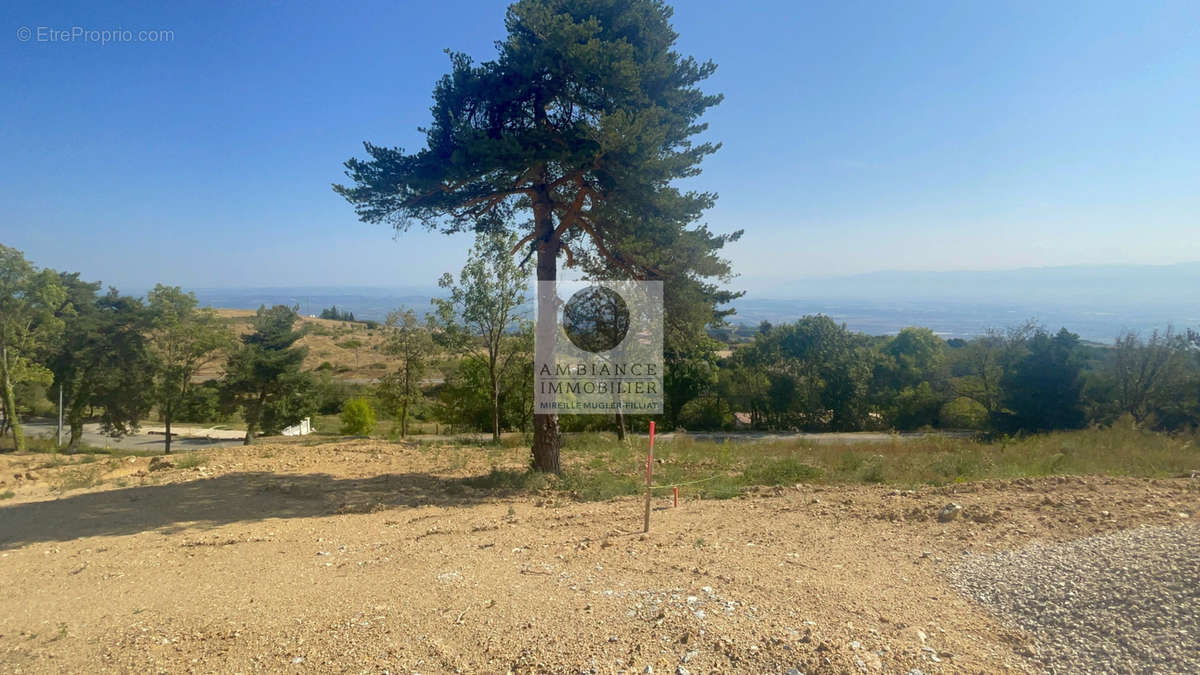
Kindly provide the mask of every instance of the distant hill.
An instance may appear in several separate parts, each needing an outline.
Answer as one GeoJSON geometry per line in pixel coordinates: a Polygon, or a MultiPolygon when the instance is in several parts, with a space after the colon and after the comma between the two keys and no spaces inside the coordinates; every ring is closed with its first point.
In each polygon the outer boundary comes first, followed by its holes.
{"type": "Polygon", "coordinates": [[[358,320],[384,321],[388,312],[403,306],[412,309],[421,317],[432,309],[430,298],[441,295],[440,289],[433,287],[408,286],[391,288],[326,286],[322,287],[207,288],[192,289],[201,305],[219,308],[254,310],[261,306],[286,305],[299,307],[301,316],[318,316],[323,309],[333,306],[353,313],[358,320]]]}
{"type": "Polygon", "coordinates": [[[1200,305],[1200,262],[1161,266],[1095,265],[1031,268],[994,271],[884,271],[849,276],[806,279],[788,282],[760,295],[769,298],[897,301],[930,300],[993,304],[1020,302],[1081,304],[1108,310],[1151,304],[1169,306],[1200,305]]]}
{"type": "MultiPolygon", "coordinates": [[[[789,322],[807,314],[823,313],[853,329],[871,334],[892,334],[907,326],[926,326],[946,337],[971,337],[990,327],[1001,328],[1032,318],[1054,329],[1064,326],[1090,340],[1109,343],[1124,328],[1148,332],[1171,323],[1180,328],[1200,327],[1200,262],[1160,266],[1108,265],[1031,268],[997,271],[958,271],[936,272],[891,271],[781,282],[774,287],[746,295],[735,303],[734,323],[789,322]]],[[[335,305],[360,320],[382,321],[390,310],[406,305],[422,316],[431,309],[430,298],[442,295],[437,287],[403,286],[389,288],[328,286],[304,287],[193,289],[202,305],[235,309],[255,309],[261,305],[299,305],[302,316],[318,315],[322,309],[335,305]]]]}
{"type": "MultiPolygon", "coordinates": [[[[297,343],[308,349],[302,368],[306,370],[317,370],[325,364],[331,375],[338,379],[362,382],[374,381],[394,366],[394,361],[378,350],[384,339],[383,332],[360,322],[348,322],[306,317],[302,317],[296,327],[304,329],[306,333],[297,343]]],[[[256,312],[248,309],[215,308],[218,315],[225,319],[236,334],[243,334],[252,331],[251,320],[256,312]]],[[[219,359],[199,374],[201,379],[210,379],[221,376],[224,361],[219,359]]]]}
{"type": "Polygon", "coordinates": [[[946,336],[970,337],[989,327],[1005,327],[1032,317],[1055,329],[1064,325],[1087,339],[1108,342],[1123,329],[1147,331],[1172,323],[1178,327],[1200,327],[1200,262],[1160,266],[1109,265],[1032,268],[998,271],[880,272],[841,277],[807,279],[778,284],[778,288],[746,296],[737,302],[735,322],[749,323],[789,321],[808,313],[825,313],[854,329],[873,334],[893,333],[908,325],[927,326],[946,336]]]}

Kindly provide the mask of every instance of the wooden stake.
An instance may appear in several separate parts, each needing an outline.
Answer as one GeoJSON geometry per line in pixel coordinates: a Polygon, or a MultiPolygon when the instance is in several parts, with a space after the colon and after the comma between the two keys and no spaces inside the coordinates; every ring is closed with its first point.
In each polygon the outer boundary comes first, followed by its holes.
{"type": "Polygon", "coordinates": [[[673,487],[673,506],[676,507],[678,506],[678,486],[673,487]]]}
{"type": "Polygon", "coordinates": [[[651,484],[655,430],[655,422],[651,421],[649,424],[649,447],[646,468],[646,484],[645,499],[644,522],[644,532],[648,532],[650,525],[651,493],[651,484]]]}

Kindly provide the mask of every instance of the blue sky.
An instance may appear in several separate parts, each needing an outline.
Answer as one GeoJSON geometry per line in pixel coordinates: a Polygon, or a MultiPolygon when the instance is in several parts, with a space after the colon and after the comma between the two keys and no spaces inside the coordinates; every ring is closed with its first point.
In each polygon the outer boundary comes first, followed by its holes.
{"type": "MultiPolygon", "coordinates": [[[[706,220],[715,230],[747,229],[744,239],[729,250],[744,289],[776,289],[800,278],[893,269],[944,270],[1101,263],[1161,264],[1200,258],[1200,2],[1059,2],[732,2],[703,0],[676,3],[680,51],[720,65],[707,87],[727,97],[708,117],[711,137],[725,144],[690,185],[722,195],[706,220]]],[[[387,227],[362,224],[328,185],[342,180],[342,161],[361,152],[362,140],[417,149],[435,81],[447,68],[446,47],[488,59],[503,31],[504,2],[309,3],[6,3],[0,11],[0,88],[0,242],[22,249],[34,262],[134,290],[160,281],[194,287],[325,285],[428,286],[463,262],[468,239],[413,231],[395,240],[387,227]],[[170,42],[110,44],[20,41],[18,28],[172,30],[170,42]]]]}

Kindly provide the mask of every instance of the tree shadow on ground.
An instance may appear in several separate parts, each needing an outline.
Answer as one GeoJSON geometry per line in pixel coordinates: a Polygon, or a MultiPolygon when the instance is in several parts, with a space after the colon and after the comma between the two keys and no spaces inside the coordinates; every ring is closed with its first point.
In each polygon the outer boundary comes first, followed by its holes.
{"type": "Polygon", "coordinates": [[[0,507],[0,550],[12,549],[39,542],[65,541],[94,536],[118,536],[150,531],[169,533],[189,528],[208,528],[238,522],[253,522],[273,518],[306,518],[351,513],[366,513],[395,507],[438,506],[468,506],[490,501],[506,493],[471,489],[467,479],[440,477],[425,473],[386,474],[367,478],[336,478],[327,474],[281,475],[268,472],[238,472],[207,479],[82,493],[61,498],[0,507]]]}

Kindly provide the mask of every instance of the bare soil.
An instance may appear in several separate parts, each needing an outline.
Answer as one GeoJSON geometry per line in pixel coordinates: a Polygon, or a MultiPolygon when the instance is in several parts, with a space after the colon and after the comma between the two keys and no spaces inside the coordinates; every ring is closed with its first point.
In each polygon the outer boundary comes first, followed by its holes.
{"type": "Polygon", "coordinates": [[[968,552],[987,553],[1136,527],[1197,521],[1200,495],[1196,479],[1059,478],[986,482],[911,491],[881,486],[798,486],[767,488],[727,501],[655,499],[652,530],[643,536],[640,499],[577,504],[554,492],[515,495],[472,489],[462,481],[493,466],[521,466],[523,452],[359,442],[311,446],[298,443],[207,451],[205,466],[150,470],[148,457],[56,465],[51,456],[0,454],[0,493],[15,493],[0,503],[0,667],[1,672],[632,672],[683,673],[735,672],[968,672],[1033,671],[1038,638],[996,618],[951,587],[947,574],[968,552]],[[936,515],[950,501],[964,507],[957,519],[942,523],[936,515]]]}

